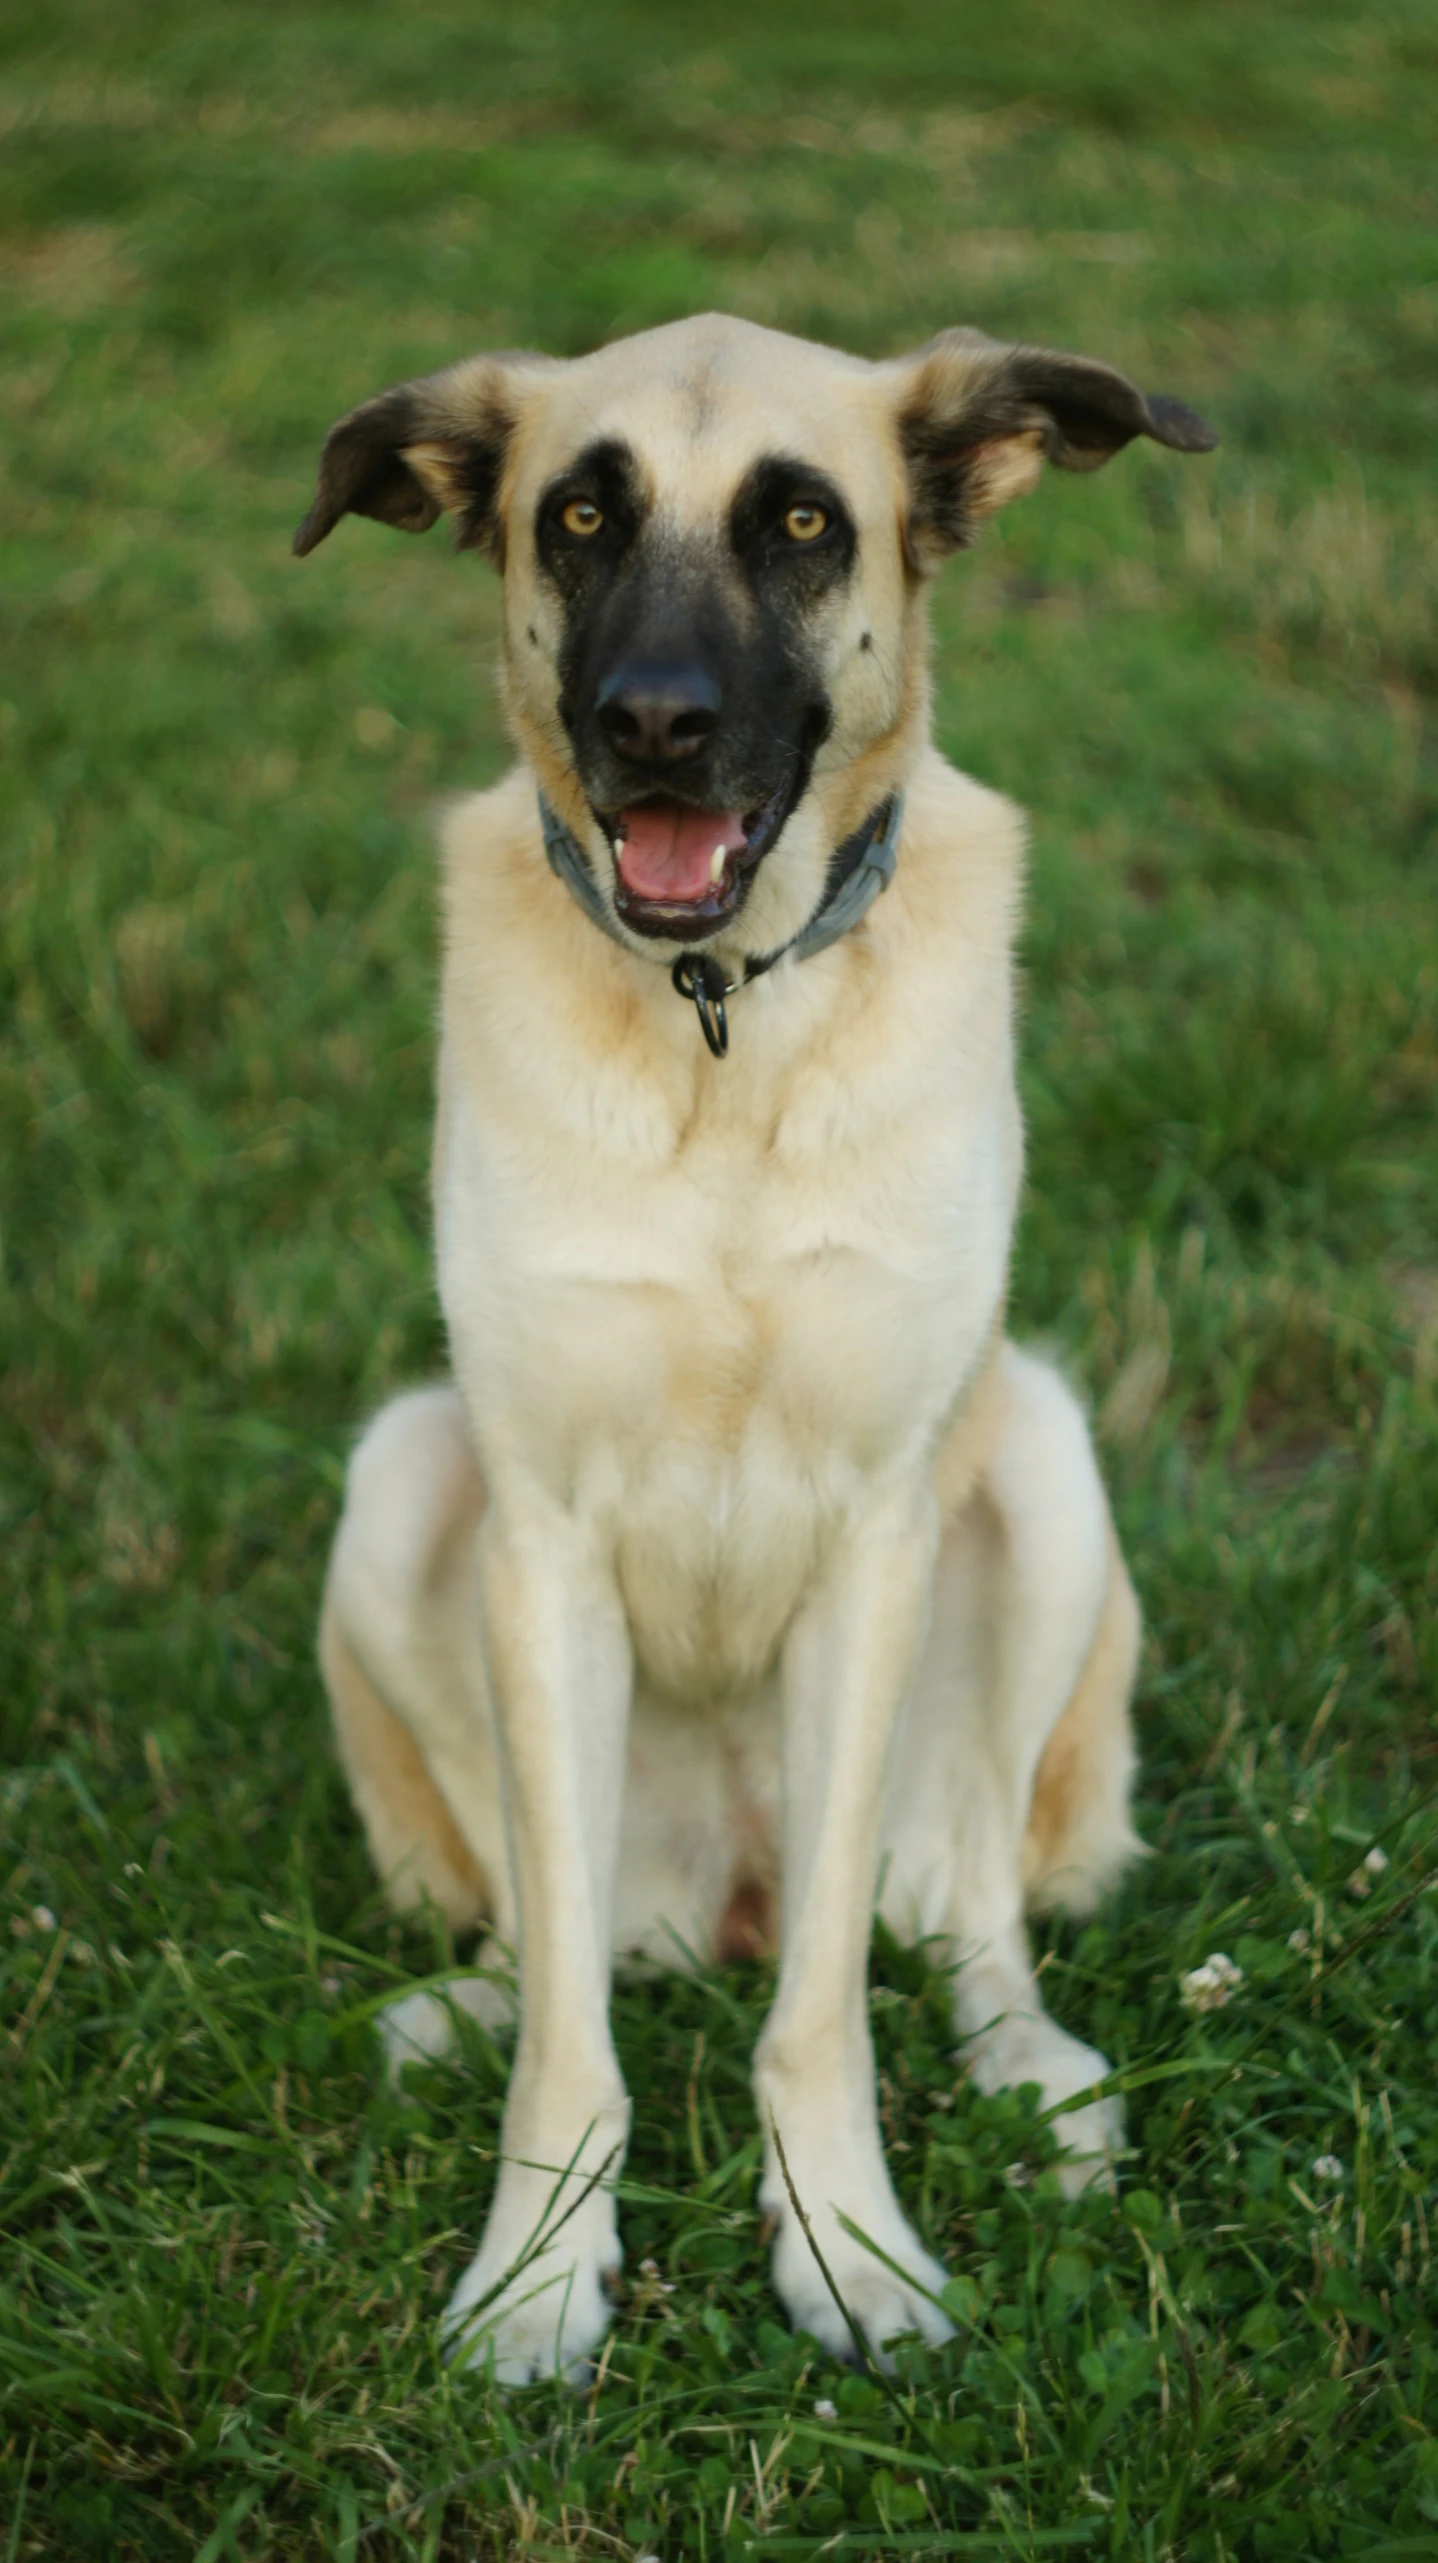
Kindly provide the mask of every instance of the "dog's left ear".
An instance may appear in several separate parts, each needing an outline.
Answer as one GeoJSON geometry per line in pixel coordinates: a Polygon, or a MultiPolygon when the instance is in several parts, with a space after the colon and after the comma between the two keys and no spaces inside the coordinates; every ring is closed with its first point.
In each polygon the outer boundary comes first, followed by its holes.
{"type": "Polygon", "coordinates": [[[458,547],[482,549],[502,567],[503,531],[500,501],[505,459],[526,399],[554,367],[551,359],[529,354],[474,356],[439,373],[387,389],[335,423],[324,442],[314,503],[292,540],[296,555],[311,553],[347,512],[368,516],[411,533],[425,533],[445,511],[455,515],[458,547]]]}
{"type": "Polygon", "coordinates": [[[1167,396],[1145,396],[1117,370],[1093,360],[1028,346],[1005,346],[971,330],[955,328],[897,365],[899,434],[910,485],[908,545],[915,567],[926,572],[973,539],[979,522],[1008,501],[1034,488],[1046,461],[1066,470],[1093,471],[1140,434],[1182,452],[1209,452],[1218,441],[1215,431],[1192,410],[1167,396]]]}

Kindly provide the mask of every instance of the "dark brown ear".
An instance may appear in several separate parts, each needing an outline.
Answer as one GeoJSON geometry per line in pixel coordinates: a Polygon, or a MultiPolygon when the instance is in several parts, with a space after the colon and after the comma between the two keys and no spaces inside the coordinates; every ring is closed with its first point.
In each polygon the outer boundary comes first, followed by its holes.
{"type": "Polygon", "coordinates": [[[363,514],[411,533],[425,533],[445,511],[456,515],[456,545],[481,549],[500,562],[503,548],[499,501],[505,461],[528,379],[550,369],[547,359],[525,356],[476,356],[440,373],[388,389],[337,421],[325,439],[314,503],[294,536],[293,551],[302,557],[315,549],[346,513],[363,514]]]}
{"type": "Polygon", "coordinates": [[[1045,461],[1072,471],[1094,470],[1140,434],[1182,452],[1209,452],[1219,439],[1203,419],[1174,399],[1144,395],[1118,371],[1093,360],[1028,346],[1005,346],[973,331],[956,328],[898,365],[898,425],[910,487],[909,548],[916,567],[927,571],[973,540],[978,524],[1001,505],[1035,487],[1045,461]]]}

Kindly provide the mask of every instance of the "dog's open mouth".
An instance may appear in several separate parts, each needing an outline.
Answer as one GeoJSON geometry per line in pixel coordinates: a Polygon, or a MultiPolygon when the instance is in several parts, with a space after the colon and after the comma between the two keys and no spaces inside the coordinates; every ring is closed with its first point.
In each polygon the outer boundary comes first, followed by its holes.
{"type": "Polygon", "coordinates": [[[649,799],[624,807],[602,819],[614,850],[617,910],[627,925],[639,933],[696,942],[715,932],[739,911],[758,863],[779,834],[795,799],[795,778],[788,776],[767,800],[752,811],[697,809],[669,799],[649,799]]]}

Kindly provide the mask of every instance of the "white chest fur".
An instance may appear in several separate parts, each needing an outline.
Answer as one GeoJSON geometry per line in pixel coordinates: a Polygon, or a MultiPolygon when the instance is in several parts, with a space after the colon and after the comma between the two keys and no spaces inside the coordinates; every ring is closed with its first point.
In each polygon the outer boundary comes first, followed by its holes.
{"type": "Polygon", "coordinates": [[[513,985],[490,981],[453,834],[437,1204],[440,1288],[480,1461],[497,1504],[548,1504],[584,1521],[618,1575],[639,1657],[659,1687],[689,1696],[751,1681],[766,1665],[828,1542],[901,1474],[922,1470],[980,1355],[1001,1301],[1020,1157],[1009,1035],[1007,970],[950,968],[894,897],[887,939],[773,975],[734,1001],[732,1056],[716,1064],[667,980],[612,955],[548,877],[524,873],[525,915],[553,947],[525,983],[551,992],[550,1017],[514,1021],[513,985]]]}

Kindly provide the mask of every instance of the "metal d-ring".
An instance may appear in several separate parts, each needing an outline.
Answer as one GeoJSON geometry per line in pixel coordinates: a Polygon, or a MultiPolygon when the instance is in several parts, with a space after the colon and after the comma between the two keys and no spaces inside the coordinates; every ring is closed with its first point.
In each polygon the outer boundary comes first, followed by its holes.
{"type": "Polygon", "coordinates": [[[717,1060],[727,1056],[729,1038],[725,998],[733,989],[719,964],[705,954],[683,954],[675,961],[671,974],[672,984],[678,993],[693,999],[708,1049],[717,1060]]]}

